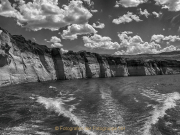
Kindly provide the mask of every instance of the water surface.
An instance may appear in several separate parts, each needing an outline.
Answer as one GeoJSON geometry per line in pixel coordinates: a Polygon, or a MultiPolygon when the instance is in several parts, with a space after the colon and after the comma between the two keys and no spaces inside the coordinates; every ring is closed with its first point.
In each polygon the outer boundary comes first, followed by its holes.
{"type": "Polygon", "coordinates": [[[92,135],[176,135],[180,134],[180,82],[179,84],[180,75],[166,75],[162,76],[129,77],[88,79],[64,81],[48,82],[24,84],[0,88],[0,134],[5,135],[83,135],[89,134],[92,135]],[[60,130],[60,127],[74,127],[73,131],[65,130],[60,130]],[[83,131],[74,130],[76,127],[80,127],[83,131]]]}

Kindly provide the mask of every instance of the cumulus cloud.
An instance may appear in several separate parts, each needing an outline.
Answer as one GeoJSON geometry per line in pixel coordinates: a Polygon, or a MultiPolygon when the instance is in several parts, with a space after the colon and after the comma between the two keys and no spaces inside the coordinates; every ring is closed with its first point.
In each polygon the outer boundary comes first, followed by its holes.
{"type": "Polygon", "coordinates": [[[157,5],[162,5],[163,8],[168,8],[170,12],[171,11],[180,11],[180,0],[155,0],[157,5]]]}
{"type": "Polygon", "coordinates": [[[126,31],[122,32],[122,34],[133,34],[133,32],[129,31],[126,31]]]}
{"type": "Polygon", "coordinates": [[[131,55],[142,54],[146,53],[144,54],[149,54],[158,53],[157,48],[161,47],[159,45],[154,43],[154,42],[149,43],[147,42],[144,43],[129,43],[129,46],[128,44],[127,48],[125,52],[124,50],[115,52],[116,55],[131,55]]]}
{"type": "Polygon", "coordinates": [[[180,50],[175,47],[176,46],[171,45],[167,47],[166,47],[159,51],[162,52],[169,52],[178,50],[180,50]]]}
{"type": "Polygon", "coordinates": [[[175,35],[176,36],[168,35],[170,36],[166,36],[159,34],[161,35],[154,35],[151,37],[151,41],[155,41],[155,42],[159,43],[163,41],[169,42],[173,42],[180,41],[180,37],[175,35]]]}
{"type": "Polygon", "coordinates": [[[51,48],[61,48],[63,45],[60,43],[53,43],[55,44],[51,44],[51,48]]]}
{"type": "Polygon", "coordinates": [[[98,23],[97,26],[94,22],[93,25],[93,27],[96,28],[102,29],[106,26],[105,25],[104,23],[96,22],[98,23]]]}
{"type": "Polygon", "coordinates": [[[37,41],[36,38],[31,38],[36,42],[37,41]]]}
{"type": "Polygon", "coordinates": [[[131,12],[127,12],[127,14],[125,14],[122,16],[116,19],[112,19],[114,20],[112,22],[116,24],[127,23],[129,23],[133,21],[133,20],[137,22],[143,21],[136,15],[135,15],[131,12]]]}
{"type": "Polygon", "coordinates": [[[143,12],[142,9],[140,7],[140,15],[144,15],[147,19],[150,14],[147,10],[146,8],[143,12]]]}
{"type": "Polygon", "coordinates": [[[163,40],[170,42],[173,42],[180,41],[180,37],[179,36],[175,36],[169,35],[170,36],[165,36],[163,40]]]}
{"type": "Polygon", "coordinates": [[[118,8],[119,6],[119,5],[116,0],[116,5],[113,7],[118,8]]]}
{"type": "Polygon", "coordinates": [[[123,51],[118,51],[113,54],[118,55],[129,55],[144,54],[155,54],[164,52],[168,52],[180,50],[178,48],[172,45],[170,46],[169,46],[159,50],[153,49],[142,48],[140,49],[145,49],[141,51],[136,48],[134,48],[130,50],[130,49],[127,51],[121,50],[123,51]],[[138,51],[137,52],[137,53],[134,52],[138,51]]]}
{"type": "Polygon", "coordinates": [[[4,31],[0,30],[0,34],[4,31]]]}
{"type": "Polygon", "coordinates": [[[67,53],[69,51],[62,48],[61,49],[62,54],[63,53],[67,53]]]}
{"type": "Polygon", "coordinates": [[[95,33],[97,32],[91,25],[87,24],[80,25],[76,24],[72,24],[74,25],[68,26],[68,29],[67,30],[63,30],[63,34],[61,35],[63,39],[68,39],[72,40],[77,39],[78,34],[79,35],[88,34],[95,33]]]}
{"type": "Polygon", "coordinates": [[[10,2],[7,0],[1,0],[0,3],[0,15],[6,17],[22,18],[21,17],[21,16],[19,12],[12,7],[10,2]]]}
{"type": "Polygon", "coordinates": [[[98,10],[91,10],[92,13],[94,13],[98,12],[98,10]]]}
{"type": "Polygon", "coordinates": [[[55,36],[52,36],[49,42],[51,42],[56,43],[61,42],[61,39],[55,36]]]}
{"type": "Polygon", "coordinates": [[[160,17],[161,13],[158,13],[154,11],[151,13],[154,15],[158,18],[160,17]]]}
{"type": "Polygon", "coordinates": [[[52,36],[50,40],[51,41],[47,41],[45,38],[46,43],[47,42],[53,43],[51,45],[51,48],[60,48],[64,45],[61,44],[61,39],[55,36],[52,36]]]}
{"type": "Polygon", "coordinates": [[[160,35],[162,34],[158,35],[154,35],[151,37],[151,41],[155,41],[155,42],[159,43],[164,39],[164,35],[160,35]]]}
{"type": "MultiPolygon", "coordinates": [[[[146,42],[143,41],[140,36],[136,35],[132,37],[127,35],[128,34],[122,33],[117,35],[119,36],[119,38],[121,42],[120,46],[125,48],[127,49],[115,52],[115,55],[128,55],[145,54],[154,54],[164,52],[170,51],[174,51],[178,49],[175,46],[171,45],[168,46],[164,48],[161,47],[161,45],[156,43],[157,42],[151,41],[150,43],[146,42]]],[[[158,41],[161,37],[159,35],[158,41]]]]}
{"type": "Polygon", "coordinates": [[[120,1],[116,1],[116,3],[115,7],[119,7],[119,5],[123,5],[122,6],[127,8],[128,7],[136,7],[140,4],[147,2],[147,0],[118,0],[120,1]]]}
{"type": "Polygon", "coordinates": [[[101,35],[95,34],[94,35],[89,37],[90,36],[84,36],[83,39],[84,42],[86,47],[94,49],[95,48],[102,48],[111,50],[120,48],[120,45],[116,42],[112,42],[110,37],[102,37],[101,35]]]}
{"type": "Polygon", "coordinates": [[[11,6],[10,2],[8,0],[4,0],[0,5],[0,15],[2,16],[9,17],[13,17],[17,19],[19,25],[20,25],[35,31],[43,29],[58,30],[58,29],[71,24],[84,24],[88,22],[88,21],[92,16],[88,9],[85,8],[82,1],[78,0],[77,1],[73,0],[67,5],[63,5],[63,9],[58,6],[58,0],[35,0],[32,2],[25,3],[23,0],[18,0],[19,2],[18,6],[16,7],[18,10],[11,6]]]}

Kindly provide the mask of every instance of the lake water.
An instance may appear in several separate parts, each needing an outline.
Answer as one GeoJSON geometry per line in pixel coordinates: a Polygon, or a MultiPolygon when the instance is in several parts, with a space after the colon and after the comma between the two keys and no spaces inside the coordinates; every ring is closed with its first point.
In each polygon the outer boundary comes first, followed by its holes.
{"type": "Polygon", "coordinates": [[[0,88],[0,134],[5,135],[89,135],[166,135],[180,135],[180,75],[165,75],[163,76],[154,76],[132,77],[105,78],[74,80],[37,83],[33,83],[10,86],[0,88]]]}

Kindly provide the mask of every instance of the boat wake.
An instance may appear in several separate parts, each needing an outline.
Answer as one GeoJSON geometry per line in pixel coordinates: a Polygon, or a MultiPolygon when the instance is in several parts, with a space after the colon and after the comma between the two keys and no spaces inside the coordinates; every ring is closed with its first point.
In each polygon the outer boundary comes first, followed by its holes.
{"type": "MultiPolygon", "coordinates": [[[[100,114],[102,115],[101,113],[105,114],[102,116],[107,118],[105,119],[103,118],[101,119],[104,119],[104,125],[111,127],[125,127],[125,124],[122,116],[124,115],[125,109],[125,108],[118,103],[112,96],[111,89],[108,87],[102,87],[101,85],[100,91],[102,100],[101,103],[102,104],[99,109],[100,109],[100,114]]],[[[110,132],[111,135],[116,135],[116,134],[120,135],[124,135],[125,134],[125,130],[115,130],[110,132]]],[[[103,134],[105,133],[101,134],[101,135],[105,135],[103,134]]]]}
{"type": "Polygon", "coordinates": [[[147,90],[143,89],[141,94],[144,96],[145,96],[157,102],[158,102],[158,104],[153,106],[153,110],[149,113],[151,114],[147,121],[146,122],[143,128],[143,130],[142,134],[145,135],[151,135],[151,133],[152,125],[156,124],[158,122],[159,118],[161,118],[165,116],[166,115],[166,111],[169,109],[176,107],[177,101],[180,100],[180,94],[177,92],[165,94],[157,93],[159,92],[154,89],[151,89],[147,90]]]}
{"type": "MultiPolygon", "coordinates": [[[[75,115],[72,113],[75,108],[76,107],[72,105],[68,107],[66,106],[63,100],[64,99],[58,98],[46,98],[41,96],[37,96],[37,100],[36,101],[41,104],[44,105],[47,110],[50,110],[55,112],[59,115],[63,115],[65,117],[69,118],[71,122],[75,125],[76,125],[82,129],[81,131],[86,134],[91,135],[96,135],[96,133],[95,133],[90,130],[83,130],[86,129],[86,124],[82,123],[80,118],[75,115]]],[[[66,102],[74,100],[74,98],[72,97],[70,98],[68,99],[70,100],[66,100],[66,102]]]]}

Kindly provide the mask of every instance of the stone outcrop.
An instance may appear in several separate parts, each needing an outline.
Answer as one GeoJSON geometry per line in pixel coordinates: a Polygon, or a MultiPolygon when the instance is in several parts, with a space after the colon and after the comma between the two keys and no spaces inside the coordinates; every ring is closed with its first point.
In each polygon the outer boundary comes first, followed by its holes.
{"type": "MultiPolygon", "coordinates": [[[[88,52],[84,51],[76,52],[70,51],[67,53],[62,54],[61,50],[57,48],[50,49],[44,45],[39,45],[29,40],[27,40],[22,36],[12,35],[6,31],[0,28],[3,31],[0,35],[0,86],[3,86],[13,84],[32,82],[46,81],[51,80],[64,80],[84,78],[98,78],[115,77],[138,76],[154,75],[175,74],[180,74],[180,61],[178,61],[177,56],[173,58],[173,53],[172,57],[164,55],[158,58],[159,54],[155,57],[143,57],[144,56],[135,57],[131,56],[127,57],[123,56],[102,55],[88,52]]],[[[175,55],[180,55],[179,53],[175,55]]]]}
{"type": "Polygon", "coordinates": [[[112,77],[121,77],[128,76],[129,72],[128,74],[127,63],[128,62],[124,61],[126,60],[120,57],[116,57],[108,56],[106,58],[108,62],[110,68],[111,76],[112,77]]]}
{"type": "Polygon", "coordinates": [[[0,66],[0,86],[20,83],[33,82],[44,81],[53,80],[57,79],[55,72],[56,73],[54,66],[54,63],[52,58],[50,48],[49,50],[46,46],[40,45],[39,45],[30,41],[24,40],[26,39],[21,36],[13,36],[6,31],[2,29],[3,32],[0,35],[0,66]]]}
{"type": "Polygon", "coordinates": [[[100,66],[96,56],[94,53],[86,52],[80,52],[80,56],[84,59],[86,71],[86,77],[89,78],[96,78],[100,77],[100,66]]]}

